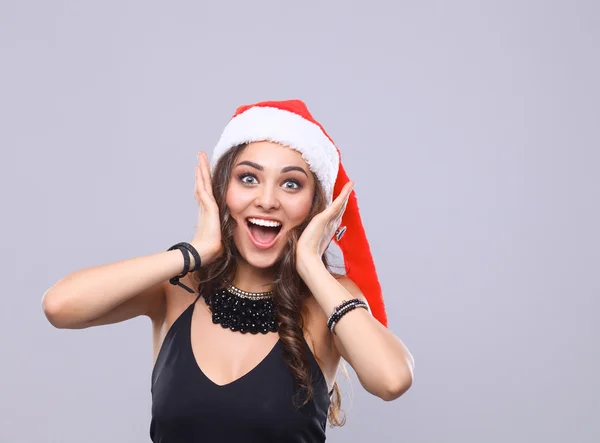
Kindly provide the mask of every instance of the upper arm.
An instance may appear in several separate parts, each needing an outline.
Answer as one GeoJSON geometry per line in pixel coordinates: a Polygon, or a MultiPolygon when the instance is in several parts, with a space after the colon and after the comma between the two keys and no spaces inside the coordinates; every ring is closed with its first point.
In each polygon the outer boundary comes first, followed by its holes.
{"type": "Polygon", "coordinates": [[[140,316],[147,316],[155,323],[164,317],[166,302],[166,294],[165,281],[152,286],[119,305],[103,315],[94,319],[77,326],[73,329],[81,329],[96,326],[112,324],[128,320],[140,316]]]}

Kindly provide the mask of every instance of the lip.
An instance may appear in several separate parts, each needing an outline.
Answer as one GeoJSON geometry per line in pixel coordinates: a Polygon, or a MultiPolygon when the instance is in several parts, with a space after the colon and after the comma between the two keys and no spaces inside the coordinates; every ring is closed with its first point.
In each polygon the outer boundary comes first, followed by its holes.
{"type": "MultiPolygon", "coordinates": [[[[254,246],[258,249],[264,250],[269,249],[275,245],[279,239],[284,229],[280,229],[280,230],[273,240],[267,243],[261,242],[254,238],[249,228],[247,220],[245,220],[244,223],[248,236],[254,246]]],[[[251,218],[260,218],[262,217],[248,217],[251,218]]],[[[267,220],[269,219],[262,218],[263,220],[267,220]]],[[[273,220],[275,219],[270,219],[273,220]]]]}

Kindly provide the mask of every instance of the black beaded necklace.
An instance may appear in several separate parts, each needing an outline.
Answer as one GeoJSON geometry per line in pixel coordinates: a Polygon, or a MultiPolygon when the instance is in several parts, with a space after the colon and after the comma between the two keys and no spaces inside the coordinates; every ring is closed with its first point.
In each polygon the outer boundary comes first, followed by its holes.
{"type": "Polygon", "coordinates": [[[278,328],[275,318],[275,309],[273,301],[274,294],[272,291],[259,293],[252,293],[243,291],[230,284],[226,284],[224,288],[216,292],[207,298],[203,297],[211,312],[213,323],[219,324],[224,328],[243,333],[248,333],[255,334],[260,333],[265,334],[271,332],[277,332],[278,328]]]}

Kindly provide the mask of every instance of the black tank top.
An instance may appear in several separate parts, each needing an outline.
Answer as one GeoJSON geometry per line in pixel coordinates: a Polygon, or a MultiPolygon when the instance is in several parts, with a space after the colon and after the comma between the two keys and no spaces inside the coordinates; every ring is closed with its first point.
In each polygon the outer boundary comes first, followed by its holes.
{"type": "Polygon", "coordinates": [[[205,443],[238,441],[246,443],[288,442],[309,443],[326,441],[325,431],[330,398],[324,376],[305,340],[304,344],[308,349],[309,363],[314,389],[313,398],[297,411],[292,401],[294,393],[294,380],[283,359],[282,341],[278,340],[268,355],[251,371],[229,384],[219,386],[206,377],[197,363],[192,351],[190,330],[193,311],[198,298],[177,319],[166,334],[152,372],[152,416],[149,435],[154,443],[205,443]]]}

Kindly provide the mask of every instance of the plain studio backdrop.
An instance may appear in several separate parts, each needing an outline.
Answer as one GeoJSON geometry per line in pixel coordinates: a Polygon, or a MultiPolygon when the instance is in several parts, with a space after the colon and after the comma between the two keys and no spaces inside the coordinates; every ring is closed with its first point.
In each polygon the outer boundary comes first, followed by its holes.
{"type": "Polygon", "coordinates": [[[0,1],[0,124],[2,212],[2,307],[0,311],[0,443],[148,442],[150,418],[151,330],[148,318],[80,331],[54,329],[45,319],[40,304],[43,293],[60,278],[77,269],[157,252],[193,236],[197,211],[193,193],[196,152],[210,152],[238,104],[294,98],[303,99],[342,151],[344,165],[353,180],[386,300],[391,329],[405,342],[416,358],[416,377],[411,391],[390,404],[365,392],[351,369],[349,382],[339,373],[348,425],[327,431],[330,442],[493,443],[600,442],[599,405],[600,214],[599,151],[600,6],[595,1],[398,1],[376,2],[26,1],[0,1]]]}

